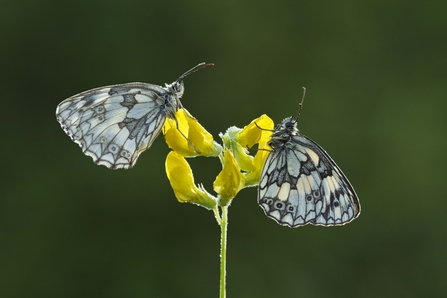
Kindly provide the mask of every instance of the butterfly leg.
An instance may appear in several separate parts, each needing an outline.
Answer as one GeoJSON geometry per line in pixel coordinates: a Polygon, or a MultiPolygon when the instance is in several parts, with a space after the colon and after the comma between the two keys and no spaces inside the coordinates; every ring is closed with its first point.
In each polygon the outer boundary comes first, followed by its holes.
{"type": "Polygon", "coordinates": [[[179,108],[184,110],[188,117],[189,117],[194,120],[198,120],[191,114],[190,113],[190,112],[184,108],[180,101],[178,101],[179,103],[179,108]]]}
{"type": "Polygon", "coordinates": [[[187,141],[190,146],[195,150],[197,154],[201,154],[201,151],[196,148],[192,143],[183,133],[179,128],[178,120],[175,117],[174,119],[176,123],[176,127],[179,132],[187,141]]]}

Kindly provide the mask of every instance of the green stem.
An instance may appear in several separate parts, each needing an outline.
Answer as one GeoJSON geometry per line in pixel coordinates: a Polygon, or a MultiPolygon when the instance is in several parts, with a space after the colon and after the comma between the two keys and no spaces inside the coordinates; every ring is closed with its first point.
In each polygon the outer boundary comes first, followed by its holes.
{"type": "Polygon", "coordinates": [[[221,245],[220,266],[220,298],[226,298],[226,257],[227,235],[228,213],[228,206],[223,206],[221,207],[222,213],[222,217],[220,227],[221,225],[221,245]]]}
{"type": "Polygon", "coordinates": [[[216,220],[219,225],[220,227],[221,225],[221,221],[222,221],[221,217],[219,213],[219,208],[217,204],[213,209],[213,214],[214,212],[215,218],[216,220]]]}

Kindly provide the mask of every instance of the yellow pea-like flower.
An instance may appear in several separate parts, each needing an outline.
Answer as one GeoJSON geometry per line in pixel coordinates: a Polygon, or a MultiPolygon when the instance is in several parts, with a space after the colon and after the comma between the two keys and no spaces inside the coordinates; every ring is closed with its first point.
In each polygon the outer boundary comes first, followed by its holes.
{"type": "Polygon", "coordinates": [[[223,165],[223,169],[216,178],[213,185],[214,191],[220,195],[220,206],[227,206],[236,195],[244,186],[245,182],[245,178],[241,171],[239,166],[230,150],[226,149],[225,153],[223,165]]]}
{"type": "Polygon", "coordinates": [[[176,116],[178,127],[174,119],[167,118],[164,125],[163,130],[166,142],[170,148],[179,154],[186,157],[199,156],[218,156],[222,150],[221,146],[215,142],[211,134],[194,118],[184,109],[180,109],[176,112],[176,116]]]}
{"type": "Polygon", "coordinates": [[[203,206],[208,209],[212,209],[217,205],[215,198],[204,190],[201,186],[198,187],[195,185],[193,173],[189,165],[184,157],[172,150],[167,156],[165,165],[166,173],[177,200],[182,203],[192,203],[203,206]]]}

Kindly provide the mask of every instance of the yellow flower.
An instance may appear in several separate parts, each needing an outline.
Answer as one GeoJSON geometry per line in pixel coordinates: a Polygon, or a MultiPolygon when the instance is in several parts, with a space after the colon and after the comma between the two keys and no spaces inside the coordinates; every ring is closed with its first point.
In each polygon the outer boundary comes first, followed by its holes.
{"type": "Polygon", "coordinates": [[[174,119],[167,120],[164,127],[166,142],[174,151],[169,153],[166,160],[166,172],[178,202],[188,202],[200,205],[209,209],[214,209],[217,205],[228,206],[239,191],[243,188],[249,186],[254,186],[258,184],[263,165],[269,152],[267,143],[270,139],[273,127],[273,122],[268,116],[264,115],[254,120],[242,130],[236,127],[230,127],[225,134],[220,134],[226,149],[224,154],[221,153],[222,147],[214,141],[211,135],[194,118],[181,108],[176,115],[179,126],[178,130],[174,119]],[[191,168],[184,157],[197,156],[200,150],[202,156],[219,156],[223,169],[216,178],[213,185],[215,192],[219,194],[217,198],[210,194],[200,185],[196,186],[191,168]],[[248,149],[258,144],[258,149],[254,157],[250,155],[248,149]],[[179,130],[189,139],[182,136],[179,130]],[[193,144],[193,148],[188,140],[193,144]]]}
{"type": "Polygon", "coordinates": [[[258,184],[263,166],[270,149],[267,145],[267,143],[270,139],[271,134],[274,127],[274,121],[265,114],[254,120],[241,131],[239,133],[237,137],[237,141],[242,147],[249,148],[253,147],[256,144],[258,144],[258,149],[255,157],[251,159],[252,165],[251,169],[246,175],[246,186],[250,186],[258,184]]]}
{"type": "Polygon", "coordinates": [[[245,178],[241,171],[239,166],[230,150],[226,149],[225,153],[223,165],[223,169],[216,178],[213,185],[214,191],[220,195],[220,205],[224,206],[228,205],[231,201],[242,188],[245,183],[245,178]]]}
{"type": "MultiPolygon", "coordinates": [[[[238,134],[237,139],[238,143],[245,147],[251,148],[254,144],[261,144],[262,142],[266,143],[269,139],[271,134],[274,127],[274,121],[265,114],[252,121],[249,125],[245,126],[243,130],[238,134]]],[[[259,146],[258,146],[258,148],[264,148],[259,146]]]]}
{"type": "MultiPolygon", "coordinates": [[[[246,174],[246,186],[254,186],[258,184],[259,182],[261,173],[266,159],[269,152],[268,149],[262,150],[257,149],[259,150],[258,151],[255,156],[253,162],[254,170],[246,174]]],[[[264,146],[261,147],[261,143],[260,142],[259,147],[259,148],[263,148],[265,147],[265,143],[264,142],[264,146]]]]}
{"type": "Polygon", "coordinates": [[[163,132],[168,146],[179,154],[186,157],[197,156],[218,156],[222,150],[221,146],[215,142],[211,134],[205,130],[203,126],[184,109],[179,109],[176,114],[176,118],[178,123],[178,130],[175,120],[168,118],[166,120],[163,128],[163,132]],[[180,130],[186,137],[186,138],[178,131],[180,130]]]}
{"type": "Polygon", "coordinates": [[[224,135],[220,135],[224,143],[224,147],[230,150],[232,153],[239,166],[244,172],[248,172],[253,170],[253,156],[249,155],[248,148],[240,144],[237,139],[238,136],[242,129],[233,126],[228,128],[224,135]]]}
{"type": "Polygon", "coordinates": [[[193,172],[184,157],[172,150],[167,156],[165,165],[167,176],[170,182],[172,188],[178,201],[185,204],[187,202],[196,204],[204,207],[208,209],[213,209],[217,204],[215,198],[204,190],[201,186],[197,187],[194,182],[193,172]]]}

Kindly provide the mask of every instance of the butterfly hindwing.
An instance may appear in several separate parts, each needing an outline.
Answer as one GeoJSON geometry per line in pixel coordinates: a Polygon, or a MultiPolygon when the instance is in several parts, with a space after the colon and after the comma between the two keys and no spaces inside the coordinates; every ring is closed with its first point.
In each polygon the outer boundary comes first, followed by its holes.
{"type": "Polygon", "coordinates": [[[291,227],[296,227],[308,224],[327,226],[343,225],[351,221],[360,214],[360,205],[356,194],[348,180],[341,170],[323,149],[313,141],[300,133],[296,127],[296,121],[291,117],[286,119],[276,127],[269,143],[272,149],[266,159],[261,176],[258,191],[258,202],[268,217],[272,218],[280,224],[291,227]]]}

